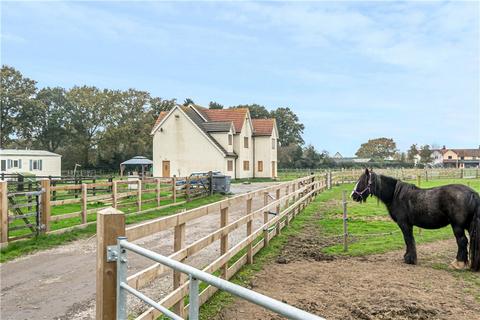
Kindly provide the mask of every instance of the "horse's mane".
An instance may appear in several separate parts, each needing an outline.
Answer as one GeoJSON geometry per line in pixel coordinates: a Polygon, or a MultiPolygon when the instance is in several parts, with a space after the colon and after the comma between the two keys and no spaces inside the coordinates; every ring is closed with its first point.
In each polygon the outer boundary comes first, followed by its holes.
{"type": "Polygon", "coordinates": [[[402,181],[395,178],[379,174],[374,174],[373,177],[374,178],[373,183],[373,194],[379,198],[383,202],[388,206],[396,198],[400,197],[411,190],[415,190],[419,188],[414,185],[402,181]]]}

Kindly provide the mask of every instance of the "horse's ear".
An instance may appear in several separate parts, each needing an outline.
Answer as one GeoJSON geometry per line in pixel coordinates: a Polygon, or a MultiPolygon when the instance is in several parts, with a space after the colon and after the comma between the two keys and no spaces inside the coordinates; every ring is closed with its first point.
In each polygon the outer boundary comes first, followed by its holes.
{"type": "Polygon", "coordinates": [[[369,170],[367,166],[365,169],[365,174],[368,175],[369,175],[369,170]]]}

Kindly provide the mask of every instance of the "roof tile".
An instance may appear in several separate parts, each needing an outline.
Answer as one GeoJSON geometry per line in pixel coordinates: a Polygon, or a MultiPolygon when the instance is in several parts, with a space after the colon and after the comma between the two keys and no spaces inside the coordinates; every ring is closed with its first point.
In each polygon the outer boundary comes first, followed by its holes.
{"type": "Polygon", "coordinates": [[[252,119],[253,127],[254,131],[254,135],[259,136],[271,136],[272,134],[275,122],[275,119],[271,118],[273,119],[252,119]]]}

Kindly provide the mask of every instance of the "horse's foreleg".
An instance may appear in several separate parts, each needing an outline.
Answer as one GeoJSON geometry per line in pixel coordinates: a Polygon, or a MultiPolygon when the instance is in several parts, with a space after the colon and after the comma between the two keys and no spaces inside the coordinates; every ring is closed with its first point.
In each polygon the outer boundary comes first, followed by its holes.
{"type": "Polygon", "coordinates": [[[468,250],[467,248],[468,244],[468,240],[465,234],[464,228],[457,226],[452,225],[452,227],[454,234],[456,238],[458,249],[456,259],[452,264],[453,267],[457,269],[463,269],[468,263],[468,250]]]}
{"type": "Polygon", "coordinates": [[[413,234],[413,226],[409,224],[405,223],[398,223],[399,226],[403,234],[404,239],[406,244],[406,254],[405,252],[404,259],[405,263],[410,264],[417,264],[417,256],[416,251],[415,240],[413,234]]]}

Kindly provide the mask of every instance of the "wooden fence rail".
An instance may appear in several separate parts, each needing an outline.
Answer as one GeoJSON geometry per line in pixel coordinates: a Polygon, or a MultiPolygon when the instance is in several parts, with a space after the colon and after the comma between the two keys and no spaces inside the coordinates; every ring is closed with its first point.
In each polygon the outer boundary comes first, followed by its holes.
{"type": "MultiPolygon", "coordinates": [[[[220,241],[220,256],[203,269],[211,273],[220,270],[222,278],[229,279],[234,274],[246,263],[252,263],[255,255],[263,246],[267,245],[269,240],[276,235],[320,192],[327,187],[323,179],[319,180],[312,176],[308,176],[292,181],[283,183],[229,198],[221,201],[170,216],[159,218],[133,226],[128,227],[124,225],[114,230],[104,229],[98,231],[109,234],[98,235],[98,239],[114,239],[118,236],[126,236],[130,242],[164,231],[173,229],[174,239],[174,251],[169,257],[179,261],[183,261],[216,242],[220,241]],[[185,230],[190,221],[214,214],[219,216],[218,229],[186,246],[185,244],[185,230]],[[230,248],[228,242],[229,234],[243,226],[246,231],[246,236],[230,248]],[[234,221],[230,221],[229,212],[240,205],[245,207],[245,214],[234,221]],[[262,226],[253,231],[253,220],[265,216],[262,226]],[[242,250],[246,252],[229,268],[228,261],[242,250]],[[256,210],[252,210],[252,202],[256,199],[262,199],[263,205],[256,210]],[[111,235],[121,229],[121,233],[111,235]],[[262,236],[268,241],[261,241],[262,236]]],[[[188,281],[180,274],[174,272],[173,283],[173,290],[159,302],[167,308],[173,307],[175,312],[181,316],[185,314],[188,307],[184,305],[184,298],[188,290],[188,281]]],[[[168,268],[156,263],[127,277],[128,284],[136,289],[140,289],[166,273],[168,268]]],[[[110,310],[110,315],[114,314],[115,302],[111,300],[111,296],[107,296],[97,291],[97,304],[103,304],[103,312],[97,314],[97,319],[114,319],[104,314],[106,309],[110,310]]],[[[97,269],[97,282],[104,283],[105,271],[109,262],[104,260],[97,263],[101,267],[97,269]]],[[[200,296],[200,303],[204,303],[209,297],[215,293],[216,288],[210,286],[203,290],[200,296]]],[[[148,309],[136,319],[155,319],[159,314],[155,309],[148,309]]],[[[106,246],[115,244],[115,241],[111,243],[98,242],[99,250],[106,246]]],[[[100,210],[98,220],[105,213],[100,210]]],[[[105,292],[112,292],[111,288],[104,288],[105,292]]]]}
{"type": "MultiPolygon", "coordinates": [[[[8,225],[9,217],[16,208],[24,204],[9,204],[7,194],[24,194],[23,188],[31,188],[32,183],[39,183],[43,192],[41,197],[40,206],[42,231],[46,233],[68,231],[73,228],[83,228],[95,222],[89,216],[109,206],[116,208],[134,207],[132,214],[148,212],[183,203],[197,197],[210,195],[211,176],[194,178],[191,182],[189,178],[150,178],[142,180],[124,180],[96,181],[92,179],[80,184],[80,179],[53,180],[49,179],[44,179],[33,182],[22,181],[0,181],[0,208],[0,218],[4,215],[7,222],[4,226],[0,222],[0,246],[4,246],[10,241],[22,238],[22,235],[9,238],[8,225]],[[64,220],[74,218],[68,227],[52,231],[52,225],[64,220]],[[200,180],[206,186],[199,188],[200,180]],[[61,213],[55,208],[61,208],[61,213]],[[186,188],[192,188],[186,192],[186,188]],[[5,196],[7,202],[3,201],[5,196]],[[190,185],[193,180],[194,184],[190,185]]],[[[12,231],[18,227],[9,227],[12,231]]],[[[31,235],[25,234],[25,238],[31,235]]]]}

